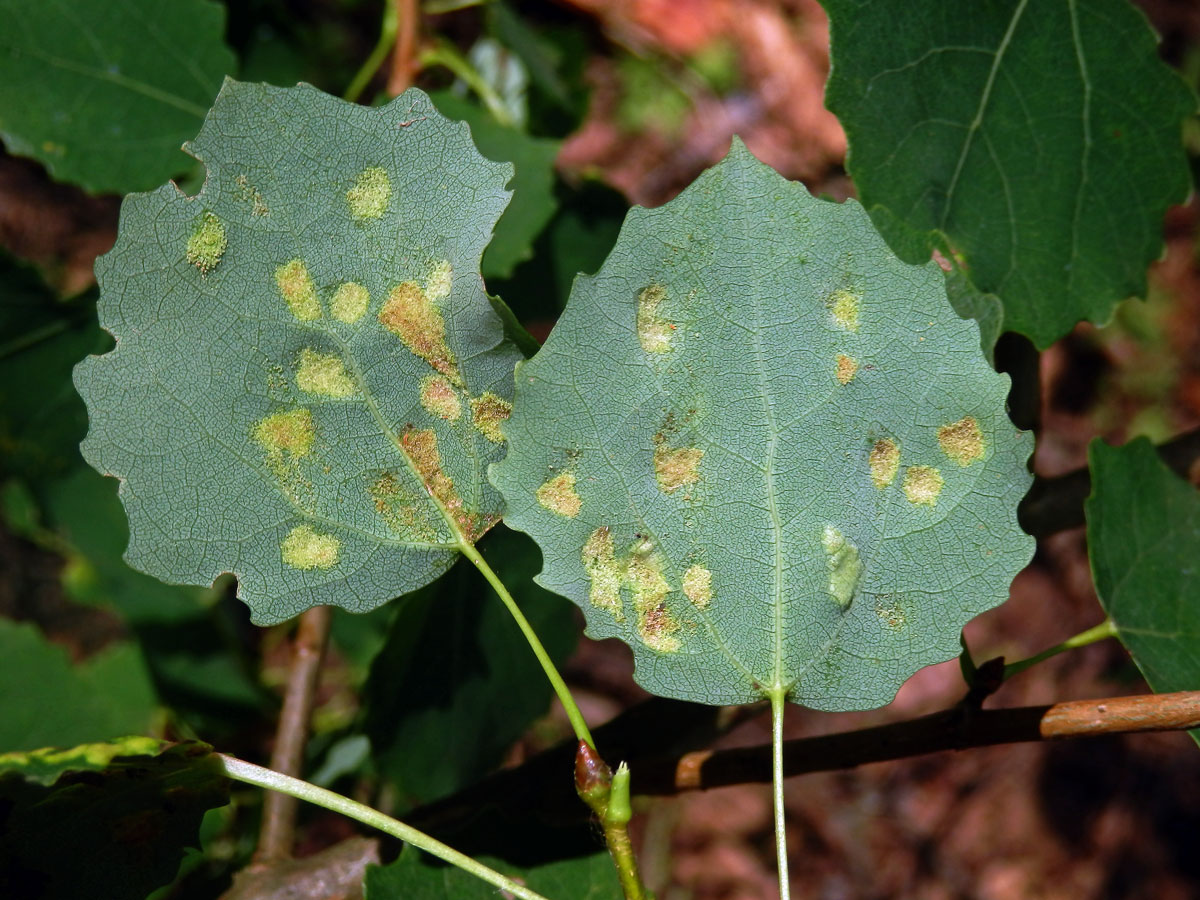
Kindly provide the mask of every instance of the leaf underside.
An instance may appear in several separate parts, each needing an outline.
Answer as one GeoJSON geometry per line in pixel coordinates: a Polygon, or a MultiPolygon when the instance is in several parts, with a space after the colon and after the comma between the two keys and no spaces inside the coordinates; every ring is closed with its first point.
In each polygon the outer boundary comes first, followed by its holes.
{"type": "Polygon", "coordinates": [[[96,191],[144,190],[187,168],[188,159],[178,151],[184,140],[196,130],[223,77],[234,70],[235,58],[222,41],[225,24],[224,7],[209,0],[124,0],[120,3],[81,0],[0,1],[0,134],[10,152],[38,159],[56,177],[96,191]]]}
{"type": "Polygon", "coordinates": [[[121,496],[131,523],[129,563],[166,581],[202,585],[231,570],[258,623],[280,621],[320,603],[362,612],[437,578],[455,560],[459,539],[474,540],[499,518],[500,498],[485,480],[486,466],[504,452],[499,426],[507,414],[517,350],[507,343],[483,291],[478,259],[507,200],[511,168],[479,157],[463,124],[449,122],[415,89],[382,108],[355,107],[304,85],[289,89],[227,82],[190,151],[208,167],[204,190],[190,199],[171,186],[125,199],[116,247],[97,263],[101,324],[117,338],[116,350],[81,363],[75,377],[92,419],[83,454],[99,471],[122,479],[121,496]]]}
{"type": "MultiPolygon", "coordinates": [[[[1086,504],[1089,553],[1099,600],[1117,628],[1119,637],[1154,691],[1196,690],[1200,683],[1200,569],[1200,494],[1163,464],[1148,441],[1141,439],[1113,449],[1097,439],[1089,449],[1094,491],[1086,504]]],[[[1200,744],[1200,731],[1191,732],[1200,744]]]]}
{"type": "Polygon", "coordinates": [[[538,540],[546,563],[538,581],[582,606],[593,638],[619,636],[633,648],[638,681],[653,693],[714,704],[751,702],[776,692],[815,708],[842,710],[884,705],[914,670],[957,655],[959,629],[970,617],[1005,600],[1012,576],[1031,558],[1033,541],[1016,527],[1016,504],[1031,480],[1024,467],[1031,441],[1010,424],[1003,409],[1009,379],[990,370],[980,352],[977,327],[953,315],[938,267],[904,265],[889,251],[858,204],[823,202],[769,170],[736,141],[730,156],[664,208],[631,210],[612,255],[596,276],[578,278],[566,311],[539,355],[518,368],[514,413],[506,428],[511,452],[490,473],[508,503],[506,522],[538,540]]]}
{"type": "Polygon", "coordinates": [[[1004,306],[1004,328],[1028,335],[1041,348],[1067,332],[1078,320],[1107,321],[1116,302],[1145,292],[1145,267],[1163,253],[1162,220],[1168,205],[1186,200],[1191,179],[1180,139],[1181,121],[1196,112],[1196,100],[1178,76],[1158,59],[1156,40],[1142,13],[1125,0],[1070,0],[1066,2],[991,0],[971,4],[970,15],[948,0],[922,4],[920,16],[900,3],[823,0],[830,17],[832,66],[826,100],[848,132],[848,165],[863,205],[887,210],[875,219],[894,248],[912,263],[925,260],[933,241],[959,255],[979,291],[998,295],[1004,306]],[[924,235],[922,254],[906,254],[899,247],[913,242],[913,231],[924,235]]]}

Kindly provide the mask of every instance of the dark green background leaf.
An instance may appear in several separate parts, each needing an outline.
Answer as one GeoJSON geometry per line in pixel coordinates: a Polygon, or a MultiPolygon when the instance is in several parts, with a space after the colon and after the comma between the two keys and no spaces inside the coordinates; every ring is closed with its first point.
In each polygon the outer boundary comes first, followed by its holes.
{"type": "Polygon", "coordinates": [[[150,728],[156,708],[156,697],[140,652],[135,645],[124,643],[112,645],[78,666],[72,666],[64,649],[48,642],[35,626],[0,618],[0,751],[27,751],[50,746],[69,746],[89,741],[104,740],[120,734],[144,732],[150,728]]]}
{"type": "Polygon", "coordinates": [[[276,700],[254,679],[244,648],[236,641],[237,624],[233,616],[240,604],[228,605],[220,601],[225,589],[201,589],[167,584],[130,568],[122,559],[128,540],[128,528],[114,481],[101,476],[81,462],[70,474],[41,487],[46,525],[56,533],[67,560],[63,581],[68,596],[76,602],[110,609],[117,613],[137,638],[161,702],[208,739],[215,739],[274,707],[276,700]]]}
{"type": "Polygon", "coordinates": [[[142,900],[151,890],[172,881],[187,846],[196,846],[204,812],[228,803],[228,780],[208,745],[191,743],[171,745],[145,738],[131,738],[106,744],[94,744],[51,753],[0,755],[0,896],[33,900],[142,900]]]}
{"type": "MultiPolygon", "coordinates": [[[[1162,463],[1150,442],[1142,438],[1115,449],[1096,439],[1088,448],[1094,489],[1085,504],[1089,552],[1097,592],[1104,608],[1117,627],[1119,636],[1153,690],[1163,692],[1200,689],[1200,493],[1162,463]]],[[[1200,730],[1192,734],[1200,744],[1200,730]]]]}
{"type": "MultiPolygon", "coordinates": [[[[494,900],[498,891],[487,883],[452,866],[434,865],[413,848],[407,847],[396,862],[384,867],[371,866],[365,880],[366,900],[494,900]]],[[[554,862],[523,870],[519,870],[500,861],[486,858],[480,861],[513,878],[518,878],[530,888],[551,900],[619,900],[623,896],[611,861],[606,853],[554,862]]]]}
{"type": "Polygon", "coordinates": [[[79,462],[77,446],[86,431],[86,412],[72,385],[70,375],[72,367],[89,352],[99,352],[111,342],[96,326],[92,295],[62,302],[56,298],[35,272],[0,253],[0,365],[0,476],[37,477],[61,473],[79,462]]]}
{"type": "MultiPolygon", "coordinates": [[[[1163,253],[1162,219],[1168,205],[1185,200],[1191,184],[1181,141],[1181,121],[1196,112],[1196,98],[1158,58],[1156,40],[1142,13],[1125,0],[978,0],[967,9],[952,0],[925,0],[918,4],[872,0],[823,0],[831,21],[831,69],[826,104],[840,118],[849,139],[848,167],[865,207],[883,206],[914,230],[941,230],[950,249],[960,252],[978,290],[999,295],[1005,307],[1004,328],[1028,335],[1043,348],[1082,319],[1103,323],[1121,299],[1144,293],[1146,266],[1163,253]]],[[[897,253],[900,235],[880,222],[897,253]]],[[[924,253],[902,256],[912,263],[929,258],[924,253]]]]}
{"type": "MultiPolygon", "coordinates": [[[[469,784],[500,763],[505,753],[534,720],[548,712],[552,690],[509,614],[477,571],[463,562],[437,583],[403,601],[391,626],[387,644],[373,664],[367,687],[365,725],[379,771],[394,781],[401,803],[415,806],[446,795],[469,784]]],[[[540,553],[529,538],[500,527],[482,541],[479,549],[514,594],[556,665],[563,662],[576,645],[577,626],[571,605],[531,584],[540,566],[540,553]]]]}
{"type": "Polygon", "coordinates": [[[227,82],[191,151],[208,167],[204,190],[192,199],[170,187],[126,198],[117,245],[98,262],[101,324],[119,339],[114,352],[82,362],[75,379],[93,420],[84,455],[101,471],[123,479],[121,496],[131,521],[130,564],[169,582],[204,584],[231,570],[258,623],[278,622],[318,603],[364,612],[443,574],[457,556],[457,532],[479,535],[500,517],[500,498],[483,477],[487,463],[504,453],[495,425],[506,413],[518,351],[506,342],[481,286],[478,259],[505,204],[511,168],[479,157],[464,125],[443,120],[423,93],[412,90],[381,109],[354,106],[305,86],[289,89],[227,82]],[[450,409],[439,415],[424,393],[428,384],[450,409]]]}
{"type": "Polygon", "coordinates": [[[483,255],[481,269],[485,278],[509,278],[516,266],[532,256],[532,243],[554,214],[558,204],[554,192],[554,164],[560,145],[559,141],[537,138],[497,123],[487,111],[448,92],[441,92],[432,97],[440,112],[449,118],[468,122],[474,142],[484,156],[494,161],[513,163],[514,176],[510,184],[513,194],[512,201],[497,224],[494,236],[483,255]]]}
{"type": "Polygon", "coordinates": [[[9,152],[38,159],[57,178],[97,191],[122,192],[147,189],[190,167],[179,147],[198,128],[225,75],[233,73],[235,60],[223,43],[224,7],[208,0],[124,0],[116,3],[105,0],[0,0],[0,132],[9,152]]]}
{"type": "Polygon", "coordinates": [[[511,452],[490,473],[509,504],[505,522],[537,539],[546,561],[538,582],[581,605],[594,638],[619,636],[633,648],[639,682],[654,693],[713,704],[749,702],[777,690],[808,706],[838,710],[881,706],[916,668],[957,656],[959,628],[972,616],[1007,599],[1010,580],[1032,555],[1033,541],[1016,526],[1016,503],[1030,482],[1025,466],[1031,442],[1004,415],[1008,378],[991,371],[979,350],[978,329],[953,314],[937,266],[905,266],[887,249],[859,204],[816,201],[801,185],[783,180],[736,142],[729,156],[665,207],[631,210],[612,254],[596,276],[577,278],[567,310],[538,355],[518,368],[515,410],[506,427],[511,452]]]}

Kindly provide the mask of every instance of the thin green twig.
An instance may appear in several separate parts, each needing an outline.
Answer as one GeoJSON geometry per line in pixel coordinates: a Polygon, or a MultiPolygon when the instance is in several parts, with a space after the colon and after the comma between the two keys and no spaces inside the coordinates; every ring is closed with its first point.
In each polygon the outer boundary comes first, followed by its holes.
{"type": "Polygon", "coordinates": [[[478,95],[498,124],[508,127],[514,127],[515,123],[509,110],[496,90],[466,57],[462,55],[454,45],[440,38],[433,46],[426,48],[418,57],[422,68],[439,65],[448,69],[478,95]]]}
{"type": "Polygon", "coordinates": [[[1075,649],[1118,636],[1117,628],[1111,619],[1107,620],[1029,658],[1005,665],[1003,675],[1006,680],[1043,661],[1064,651],[1075,649]]]}
{"type": "Polygon", "coordinates": [[[398,24],[394,3],[390,0],[384,0],[384,12],[379,39],[368,57],[353,78],[343,95],[344,100],[356,102],[383,64],[392,48],[396,38],[398,24]]]}
{"type": "Polygon", "coordinates": [[[541,895],[412,827],[347,797],[298,779],[222,754],[217,754],[228,776],[236,780],[289,795],[339,813],[389,834],[469,873],[522,900],[548,900],[541,895]]]}

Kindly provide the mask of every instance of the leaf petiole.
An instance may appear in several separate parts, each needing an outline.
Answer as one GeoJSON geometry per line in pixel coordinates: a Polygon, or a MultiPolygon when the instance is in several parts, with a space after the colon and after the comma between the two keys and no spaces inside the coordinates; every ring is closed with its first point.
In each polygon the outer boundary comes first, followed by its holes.
{"type": "Polygon", "coordinates": [[[227,776],[235,780],[289,795],[339,813],[382,831],[461,869],[522,900],[546,900],[548,899],[498,872],[459,852],[415,828],[344,796],[296,778],[223,754],[216,754],[227,776]]]}
{"type": "Polygon", "coordinates": [[[1101,623],[1074,636],[1029,658],[1005,665],[1003,675],[1004,681],[1041,662],[1064,651],[1075,649],[1110,638],[1114,638],[1119,635],[1112,619],[1106,619],[1101,623]]]}
{"type": "Polygon", "coordinates": [[[786,692],[781,690],[773,690],[769,696],[772,716],[772,783],[779,891],[781,900],[790,900],[790,891],[783,791],[783,724],[786,701],[786,692]]]}
{"type": "Polygon", "coordinates": [[[585,742],[595,750],[595,744],[585,719],[568,688],[532,626],[522,612],[506,586],[478,551],[473,544],[463,538],[460,542],[460,551],[480,572],[493,588],[514,619],[544,671],[555,693],[565,710],[577,739],[585,742]]]}

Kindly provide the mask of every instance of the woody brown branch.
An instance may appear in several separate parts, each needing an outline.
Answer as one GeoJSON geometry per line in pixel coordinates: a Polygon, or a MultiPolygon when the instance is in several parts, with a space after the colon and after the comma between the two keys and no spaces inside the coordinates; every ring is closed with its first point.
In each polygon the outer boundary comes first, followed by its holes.
{"type": "MultiPolygon", "coordinates": [[[[1200,727],[1200,690],[1108,699],[1064,702],[1055,705],[995,710],[974,710],[961,706],[905,722],[825,736],[788,741],[784,745],[784,776],[856,767],[867,763],[901,759],[941,751],[1005,744],[1157,731],[1173,731],[1200,727]]],[[[638,763],[633,770],[635,794],[666,794],[738,784],[771,782],[770,745],[729,750],[692,752],[676,757],[638,763]]]]}
{"type": "MultiPolygon", "coordinates": [[[[937,752],[1013,743],[1151,731],[1172,731],[1200,727],[1200,691],[1061,703],[1056,705],[984,711],[965,703],[926,717],[880,727],[784,742],[784,775],[852,768],[861,765],[937,752]]],[[[594,732],[597,746],[606,759],[630,760],[633,794],[664,795],[739,783],[767,783],[771,780],[770,745],[723,751],[682,749],[710,744],[721,732],[719,708],[654,697],[631,708],[594,732]],[[647,745],[659,740],[658,757],[647,745]]],[[[502,770],[478,783],[412,813],[409,824],[446,835],[477,816],[479,809],[490,804],[539,810],[541,818],[563,824],[579,820],[587,813],[563,772],[571,772],[576,748],[572,741],[541,753],[517,768],[502,770]]]]}
{"type": "MultiPolygon", "coordinates": [[[[294,777],[301,777],[304,751],[322,663],[331,623],[331,607],[321,606],[308,610],[299,617],[288,681],[269,768],[294,777]]],[[[293,845],[298,799],[273,791],[266,791],[264,797],[263,821],[254,858],[254,865],[267,864],[290,858],[293,845]]]]}

